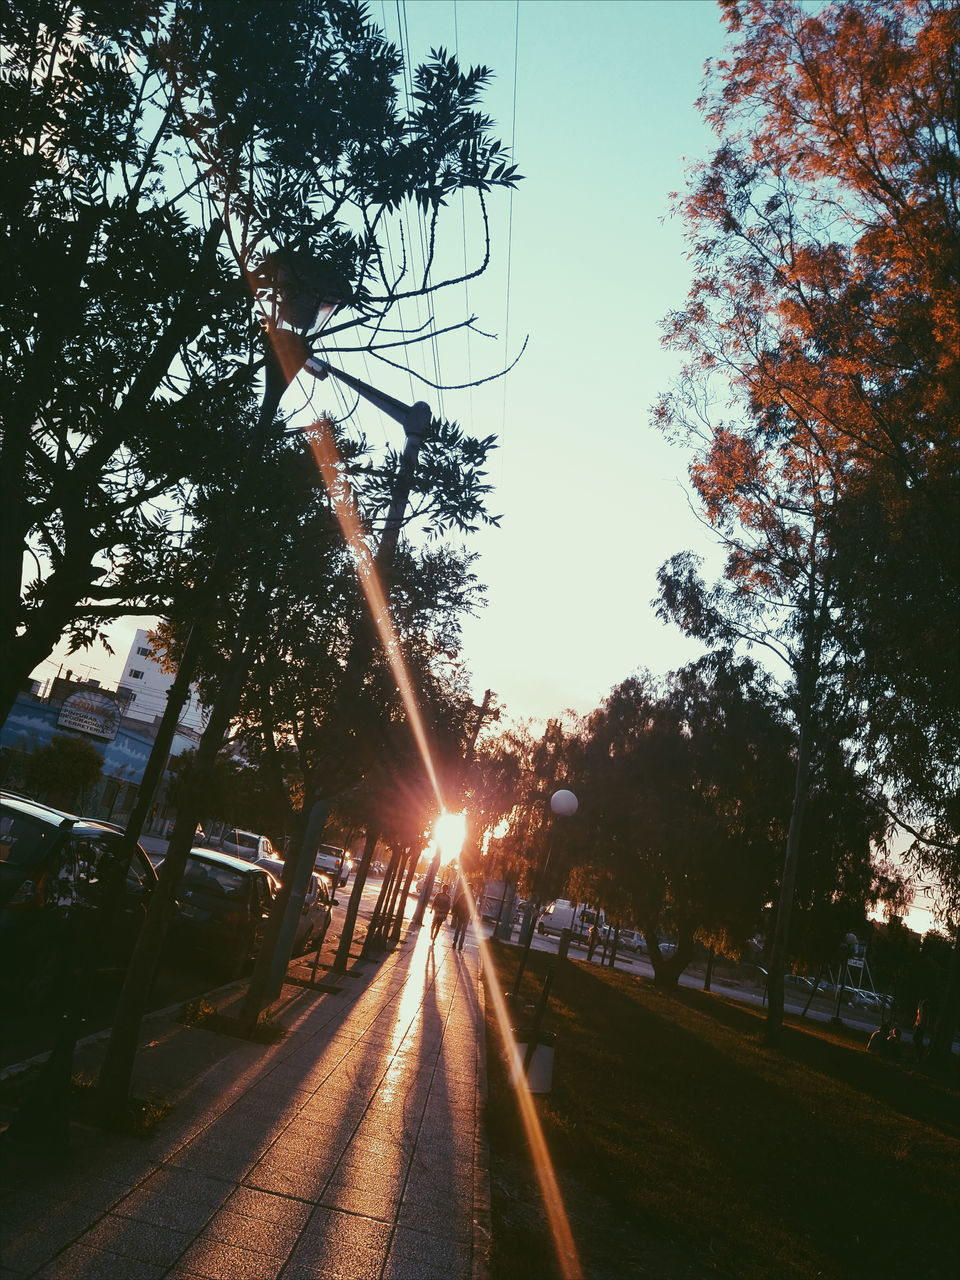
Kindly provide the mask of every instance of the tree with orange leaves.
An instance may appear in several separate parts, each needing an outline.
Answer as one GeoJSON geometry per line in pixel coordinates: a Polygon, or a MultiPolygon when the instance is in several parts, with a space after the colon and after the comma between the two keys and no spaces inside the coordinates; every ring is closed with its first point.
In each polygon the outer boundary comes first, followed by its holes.
{"type": "MultiPolygon", "coordinates": [[[[955,835],[960,684],[956,638],[960,622],[960,562],[954,549],[960,498],[960,143],[960,7],[945,0],[873,0],[809,8],[793,0],[747,0],[722,6],[733,44],[711,70],[700,107],[720,138],[714,155],[696,167],[678,209],[687,223],[696,273],[685,307],[667,318],[666,343],[690,356],[682,381],[656,407],[660,424],[699,446],[692,476],[708,519],[731,538],[725,588],[695,591],[676,563],[665,579],[665,606],[691,629],[742,621],[745,607],[755,618],[784,607],[784,598],[762,599],[763,589],[799,586],[792,599],[808,649],[826,641],[843,663],[843,689],[855,693],[861,742],[896,794],[939,822],[940,848],[955,835]],[[819,606],[791,569],[803,531],[817,530],[819,606]],[[717,421],[715,389],[721,379],[733,392],[732,420],[717,421]],[[905,705],[913,732],[903,745],[905,705]]],[[[815,710],[829,682],[818,665],[793,667],[799,714],[815,710]]],[[[790,908],[790,858],[788,854],[778,930],[785,930],[790,908]]]]}

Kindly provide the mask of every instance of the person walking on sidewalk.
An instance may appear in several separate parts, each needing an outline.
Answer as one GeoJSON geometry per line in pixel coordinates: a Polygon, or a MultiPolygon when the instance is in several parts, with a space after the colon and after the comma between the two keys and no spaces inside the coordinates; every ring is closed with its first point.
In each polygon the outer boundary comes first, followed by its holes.
{"type": "Polygon", "coordinates": [[[462,951],[467,927],[471,916],[469,889],[462,885],[452,906],[452,916],[454,928],[453,947],[462,951]]]}
{"type": "Polygon", "coordinates": [[[431,943],[435,940],[451,908],[451,900],[447,884],[442,884],[432,904],[433,918],[430,937],[431,943]]]}

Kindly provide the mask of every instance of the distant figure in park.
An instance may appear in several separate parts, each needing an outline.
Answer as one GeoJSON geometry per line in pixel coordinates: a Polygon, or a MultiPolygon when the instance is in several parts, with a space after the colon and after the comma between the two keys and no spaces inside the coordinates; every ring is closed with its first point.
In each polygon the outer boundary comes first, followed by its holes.
{"type": "Polygon", "coordinates": [[[454,929],[453,945],[454,949],[462,950],[465,938],[466,929],[471,917],[469,890],[462,886],[452,905],[452,917],[454,929]]]}
{"type": "Polygon", "coordinates": [[[901,1053],[901,1030],[897,1027],[893,1027],[884,1043],[884,1056],[894,1061],[899,1060],[901,1053]]]}
{"type": "Polygon", "coordinates": [[[924,1056],[925,1044],[930,1032],[930,1019],[929,1002],[925,999],[921,999],[918,1004],[913,1031],[913,1038],[914,1050],[917,1061],[921,1061],[924,1056]]]}
{"type": "Polygon", "coordinates": [[[885,1047],[891,1030],[890,1025],[884,1022],[871,1035],[867,1044],[867,1051],[872,1054],[881,1055],[885,1054],[885,1047]]]}
{"type": "Polygon", "coordinates": [[[431,929],[431,943],[435,940],[451,908],[451,900],[447,884],[442,884],[432,904],[433,918],[431,929]]]}
{"type": "Polygon", "coordinates": [[[591,927],[588,937],[588,943],[587,960],[592,961],[595,951],[600,940],[600,932],[595,922],[591,927]]]}

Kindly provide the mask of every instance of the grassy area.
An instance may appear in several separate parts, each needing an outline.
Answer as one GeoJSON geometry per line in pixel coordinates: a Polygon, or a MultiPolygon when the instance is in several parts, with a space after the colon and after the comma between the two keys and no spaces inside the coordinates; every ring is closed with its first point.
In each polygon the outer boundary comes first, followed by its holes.
{"type": "MultiPolygon", "coordinates": [[[[549,1025],[558,1034],[552,1093],[536,1101],[589,1280],[621,1280],[642,1276],[681,1280],[721,1275],[744,1280],[848,1280],[909,1275],[912,1280],[943,1280],[956,1274],[956,1209],[960,1189],[960,1092],[956,1075],[946,1082],[864,1053],[864,1035],[816,1024],[788,1024],[781,1052],[764,1047],[762,1014],[720,996],[684,989],[664,994],[643,979],[573,960],[554,981],[549,1025]]],[[[493,1280],[557,1276],[525,1144],[491,1024],[489,1110],[494,1230],[493,1280]]],[[[533,1002],[554,955],[533,951],[523,993],[533,1002]]],[[[516,969],[516,948],[493,947],[503,990],[510,989],[516,969]]]]}

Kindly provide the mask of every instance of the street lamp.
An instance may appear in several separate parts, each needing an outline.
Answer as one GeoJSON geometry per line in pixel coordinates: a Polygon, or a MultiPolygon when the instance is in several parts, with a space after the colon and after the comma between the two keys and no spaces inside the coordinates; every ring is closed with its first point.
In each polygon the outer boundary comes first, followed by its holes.
{"type": "MultiPolygon", "coordinates": [[[[535,918],[541,904],[540,899],[553,847],[553,836],[552,829],[548,836],[546,854],[537,877],[536,894],[536,905],[531,911],[529,902],[525,909],[525,916],[521,931],[522,948],[520,962],[512,992],[514,996],[518,996],[530,949],[535,923],[535,918]]],[[[560,789],[551,795],[549,805],[551,813],[558,817],[572,817],[578,811],[579,801],[575,794],[567,789],[560,789]]]]}
{"type": "Polygon", "coordinates": [[[290,383],[304,367],[310,355],[309,335],[320,333],[339,306],[350,301],[351,291],[344,279],[328,264],[302,251],[281,249],[267,255],[252,277],[256,296],[263,309],[263,325],[265,336],[265,385],[260,417],[261,424],[265,427],[273,420],[282,397],[290,383]]]}
{"type": "MultiPolygon", "coordinates": [[[[352,294],[349,287],[331,268],[297,251],[278,250],[268,255],[250,279],[259,303],[264,306],[265,360],[265,383],[257,427],[244,468],[244,477],[250,474],[257,450],[261,448],[285,391],[310,354],[306,340],[297,329],[323,327],[338,306],[348,303],[352,294]]],[[[136,802],[126,825],[126,836],[131,855],[157,791],[200,654],[203,629],[193,626],[189,631],[141,781],[136,802]]],[[[223,539],[215,554],[203,590],[205,611],[218,596],[221,568],[230,555],[231,539],[223,539]]]]}

